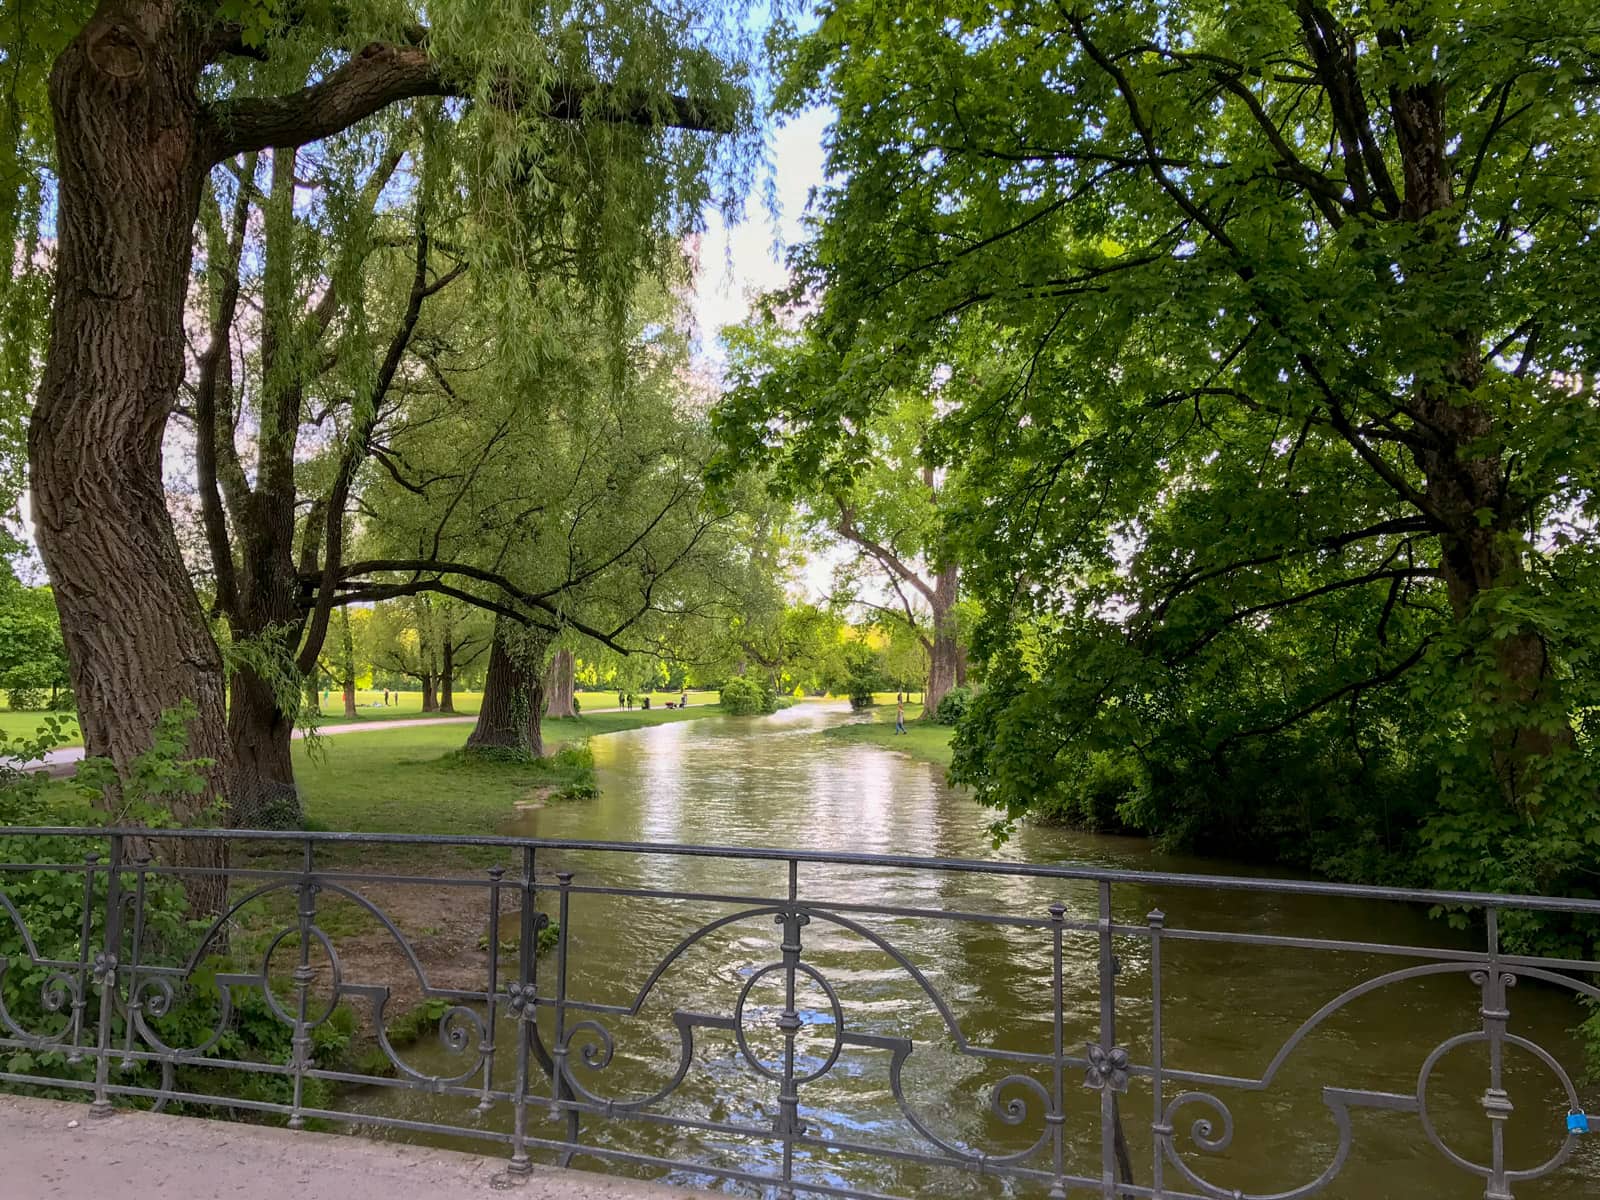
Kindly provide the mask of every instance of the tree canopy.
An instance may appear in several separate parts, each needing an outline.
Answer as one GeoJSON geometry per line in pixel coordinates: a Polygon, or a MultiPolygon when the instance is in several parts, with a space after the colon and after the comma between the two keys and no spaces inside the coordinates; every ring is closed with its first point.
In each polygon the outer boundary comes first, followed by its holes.
{"type": "Polygon", "coordinates": [[[859,0],[837,4],[786,46],[784,105],[837,108],[813,236],[797,255],[794,298],[834,368],[789,377],[804,405],[766,404],[775,426],[745,423],[775,453],[820,473],[856,471],[861,438],[911,383],[949,377],[932,442],[962,476],[946,525],[985,613],[977,647],[992,667],[991,685],[959,734],[956,774],[1012,814],[1054,805],[1107,822],[1371,874],[1420,870],[1435,882],[1523,888],[1582,889],[1599,821],[1586,714],[1594,708],[1596,395],[1596,219],[1600,212],[1600,21],[1586,4],[1135,4],[1104,8],[938,6],[859,0]]]}

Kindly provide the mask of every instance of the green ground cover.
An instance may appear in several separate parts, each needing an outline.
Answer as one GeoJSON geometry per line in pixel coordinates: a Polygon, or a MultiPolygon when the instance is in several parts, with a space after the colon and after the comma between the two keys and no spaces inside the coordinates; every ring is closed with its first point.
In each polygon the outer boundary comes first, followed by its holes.
{"type": "Polygon", "coordinates": [[[881,705],[869,711],[870,720],[831,727],[824,732],[824,736],[845,741],[877,744],[947,768],[951,761],[951,739],[954,731],[952,727],[918,721],[922,711],[921,705],[906,705],[908,733],[896,735],[894,699],[891,693],[888,705],[881,705]]]}
{"type": "Polygon", "coordinates": [[[295,766],[308,820],[314,828],[366,832],[492,834],[513,813],[515,804],[547,791],[557,791],[577,783],[582,773],[555,752],[561,747],[611,732],[719,714],[714,704],[686,709],[615,712],[541,723],[548,758],[536,761],[486,758],[460,755],[467,732],[463,726],[427,726],[406,730],[377,730],[297,743],[295,766]]]}

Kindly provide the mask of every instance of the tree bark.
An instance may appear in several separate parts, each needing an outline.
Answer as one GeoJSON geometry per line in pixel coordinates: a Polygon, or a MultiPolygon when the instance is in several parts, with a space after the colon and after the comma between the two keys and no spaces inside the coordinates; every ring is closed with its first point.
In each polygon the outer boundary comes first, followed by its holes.
{"type": "Polygon", "coordinates": [[[575,657],[571,650],[563,648],[556,651],[545,674],[544,689],[547,715],[552,718],[572,718],[578,715],[575,705],[575,657]]]}
{"type": "Polygon", "coordinates": [[[442,713],[454,713],[453,692],[454,663],[455,645],[451,635],[448,630],[442,644],[441,669],[439,679],[439,694],[438,711],[442,713]]]}
{"type": "Polygon", "coordinates": [[[421,712],[426,713],[433,713],[439,711],[439,704],[436,691],[436,676],[429,673],[423,675],[421,680],[422,694],[422,703],[421,712]]]}
{"type": "MultiPolygon", "coordinates": [[[[1413,456],[1426,481],[1426,503],[1440,525],[1440,564],[1453,614],[1458,622],[1467,621],[1483,591],[1520,586],[1525,580],[1525,507],[1513,491],[1503,456],[1504,434],[1480,391],[1483,373],[1480,330],[1459,328],[1441,330],[1440,337],[1453,339],[1454,353],[1440,380],[1419,386],[1412,396],[1417,423],[1428,434],[1413,456]]],[[[1490,732],[1492,769],[1509,804],[1526,817],[1529,797],[1538,791],[1543,758],[1574,740],[1543,636],[1534,629],[1493,639],[1494,674],[1482,699],[1513,718],[1490,732]]],[[[1444,84],[1435,80],[1392,89],[1390,101],[1404,182],[1401,216],[1417,225],[1425,252],[1420,263],[1405,265],[1411,273],[1453,268],[1457,252],[1445,217],[1454,207],[1454,180],[1448,151],[1447,98],[1444,84]]]]}
{"type": "MultiPolygon", "coordinates": [[[[57,156],[56,271],[50,339],[29,436],[32,515],[40,551],[53,582],[88,754],[107,756],[123,775],[149,743],[161,711],[193,702],[188,753],[214,760],[199,795],[170,797],[171,812],[180,823],[193,823],[223,795],[226,746],[222,661],[187,573],[166,507],[161,458],[162,438],[184,369],[183,305],[188,283],[192,236],[208,161],[201,146],[197,81],[200,49],[185,4],[141,5],[138,20],[105,3],[57,58],[49,83],[57,156]]],[[[158,844],[159,850],[185,866],[224,867],[223,846],[196,842],[158,844]]],[[[189,879],[190,904],[198,911],[215,911],[226,890],[225,877],[189,879]]]]}
{"type": "Polygon", "coordinates": [[[509,628],[503,617],[496,624],[478,720],[466,744],[468,749],[489,749],[517,751],[536,757],[544,756],[539,717],[544,705],[543,674],[540,663],[543,648],[538,639],[509,628]]]}
{"type": "MultiPolygon", "coordinates": [[[[294,287],[294,233],[295,153],[277,149],[272,160],[272,189],[264,204],[266,235],[261,351],[263,374],[254,487],[235,497],[232,513],[240,548],[233,602],[227,614],[234,642],[251,644],[256,652],[237,665],[231,681],[229,714],[231,823],[243,827],[299,825],[301,816],[290,745],[303,690],[315,709],[315,669],[302,674],[295,659],[305,618],[299,602],[299,573],[295,559],[295,450],[303,400],[301,373],[293,363],[298,355],[294,287]]],[[[199,436],[213,439],[212,452],[231,450],[232,429],[218,430],[214,425],[199,436]],[[225,435],[231,445],[217,445],[225,435]]]]}
{"type": "Polygon", "coordinates": [[[939,705],[945,695],[958,684],[964,673],[963,652],[959,639],[954,610],[958,595],[959,569],[951,564],[937,573],[930,594],[930,606],[932,613],[933,634],[929,655],[929,671],[921,719],[932,720],[936,716],[939,705]]]}
{"type": "Polygon", "coordinates": [[[353,637],[348,609],[341,608],[341,667],[344,713],[347,719],[357,718],[356,691],[356,684],[353,637]]]}

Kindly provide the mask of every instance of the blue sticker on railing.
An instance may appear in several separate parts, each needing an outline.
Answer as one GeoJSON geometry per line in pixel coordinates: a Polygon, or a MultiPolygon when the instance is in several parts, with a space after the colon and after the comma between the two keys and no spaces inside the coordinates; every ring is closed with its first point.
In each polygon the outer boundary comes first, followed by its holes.
{"type": "Polygon", "coordinates": [[[1590,1131],[1588,1116],[1580,1111],[1567,1114],[1567,1130],[1569,1134],[1582,1134],[1590,1131]]]}

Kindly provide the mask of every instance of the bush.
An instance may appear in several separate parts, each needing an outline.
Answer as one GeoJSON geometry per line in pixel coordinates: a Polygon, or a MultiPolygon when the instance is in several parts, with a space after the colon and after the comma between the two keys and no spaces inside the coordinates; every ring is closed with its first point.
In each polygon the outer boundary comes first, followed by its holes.
{"type": "Polygon", "coordinates": [[[38,711],[46,708],[46,699],[42,689],[27,687],[11,688],[7,693],[9,708],[13,711],[38,711]]]}
{"type": "Polygon", "coordinates": [[[776,698],[769,686],[764,686],[746,677],[734,677],[725,682],[720,692],[720,704],[726,712],[736,715],[750,715],[770,713],[776,711],[776,698]]]}
{"type": "Polygon", "coordinates": [[[852,710],[861,711],[871,706],[874,701],[874,694],[869,681],[853,679],[850,681],[849,700],[852,710]]]}
{"type": "Polygon", "coordinates": [[[951,726],[957,725],[966,714],[971,704],[973,692],[963,685],[949,689],[941,699],[934,717],[936,724],[951,726]]]}

